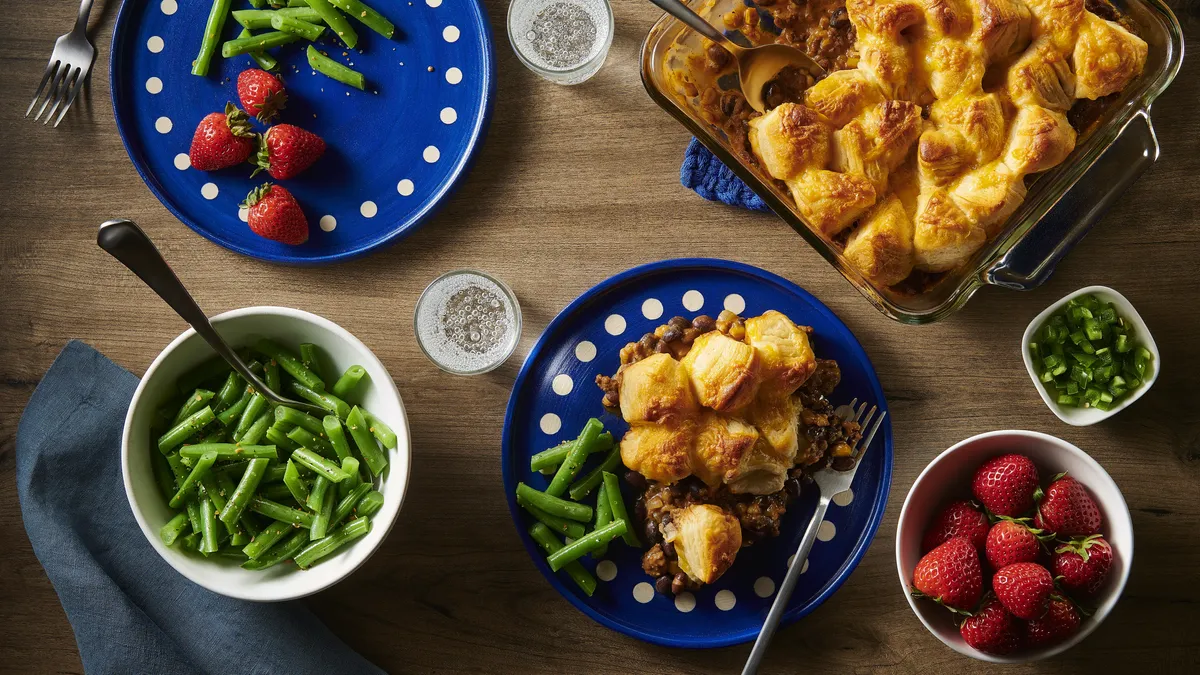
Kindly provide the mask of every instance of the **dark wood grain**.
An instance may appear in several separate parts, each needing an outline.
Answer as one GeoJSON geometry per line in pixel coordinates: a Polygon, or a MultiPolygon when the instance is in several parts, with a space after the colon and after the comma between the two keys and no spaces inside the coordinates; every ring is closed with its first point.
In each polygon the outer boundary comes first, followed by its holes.
{"type": "MultiPolygon", "coordinates": [[[[895,475],[885,520],[872,547],[845,586],[806,620],[779,633],[765,671],[914,673],[1002,672],[956,655],[925,631],[904,601],[894,565],[895,520],[907,489],[931,457],[967,435],[1005,427],[1053,433],[1090,451],[1121,485],[1133,514],[1138,549],[1126,595],[1108,621],[1081,646],[1055,660],[1003,672],[1195,672],[1200,645],[1200,395],[1194,382],[1200,371],[1197,182],[1200,171],[1200,66],[1193,58],[1153,110],[1164,155],[1064,262],[1046,286],[1030,293],[984,289],[961,313],[938,325],[914,329],[886,320],[780,220],[704,202],[678,184],[678,167],[688,135],[645,95],[636,70],[640,41],[659,12],[647,2],[614,0],[617,32],[607,64],[593,81],[575,88],[560,88],[535,78],[516,61],[504,37],[505,2],[490,0],[500,84],[489,138],[469,181],[429,225],[403,243],[352,265],[315,269],[284,268],[245,259],[208,243],[173,219],[139,180],[117,138],[109,103],[107,58],[116,2],[109,0],[92,17],[100,57],[91,91],[56,131],[21,119],[55,37],[72,25],[75,3],[8,0],[0,27],[0,283],[0,622],[0,671],[81,672],[74,640],[60,605],[25,536],[14,488],[14,440],[19,415],[42,374],[68,338],[82,338],[139,375],[183,325],[164,304],[93,245],[96,224],[116,214],[134,219],[152,236],[206,309],[213,313],[252,304],[286,304],[327,316],[365,340],[396,377],[411,419],[414,452],[411,491],[397,525],[380,552],[344,584],[309,603],[350,645],[392,672],[730,672],[741,668],[748,646],[692,653],[649,646],[600,627],[559,598],[529,562],[501,500],[499,448],[503,410],[521,355],[496,373],[471,379],[443,375],[420,354],[410,328],[415,299],[428,280],[449,268],[478,266],[510,282],[526,312],[522,354],[555,313],[591,285],[634,264],[684,255],[731,258],[766,268],[802,284],[844,318],[870,353],[890,400],[896,441],[895,475]],[[1141,402],[1111,422],[1083,429],[1064,426],[1044,407],[1022,368],[1018,343],[1026,321],[1057,297],[1092,282],[1112,285],[1128,296],[1152,328],[1162,352],[1163,376],[1141,402]]],[[[1200,8],[1191,0],[1175,4],[1187,35],[1200,30],[1200,8]]]]}

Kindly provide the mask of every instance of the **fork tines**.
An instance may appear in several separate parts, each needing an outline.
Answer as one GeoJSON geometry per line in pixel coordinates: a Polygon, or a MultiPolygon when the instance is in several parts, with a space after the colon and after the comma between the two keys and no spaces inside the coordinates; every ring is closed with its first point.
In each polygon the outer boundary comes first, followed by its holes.
{"type": "Polygon", "coordinates": [[[41,121],[42,115],[46,113],[44,124],[49,124],[52,118],[56,128],[77,97],[91,68],[90,62],[86,66],[86,70],[79,66],[52,57],[25,115],[26,119],[41,99],[41,106],[34,117],[35,121],[41,121]],[[41,98],[45,89],[45,98],[41,98]]]}
{"type": "Polygon", "coordinates": [[[862,416],[862,411],[867,407],[865,401],[858,410],[855,419],[864,429],[869,424],[871,424],[869,431],[862,435],[859,442],[854,449],[852,455],[856,463],[861,459],[866,450],[870,445],[874,436],[880,427],[887,414],[885,410],[879,417],[874,418],[877,408],[876,406],[872,406],[866,417],[859,420],[862,416]],[[873,425],[871,423],[873,417],[874,419],[873,425]]]}

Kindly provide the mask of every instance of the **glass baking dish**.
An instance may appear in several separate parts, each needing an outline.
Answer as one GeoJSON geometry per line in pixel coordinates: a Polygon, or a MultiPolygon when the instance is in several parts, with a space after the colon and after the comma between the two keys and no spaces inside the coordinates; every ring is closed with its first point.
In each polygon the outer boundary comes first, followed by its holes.
{"type": "MultiPolygon", "coordinates": [[[[674,18],[664,15],[651,29],[642,46],[642,81],[651,98],[680,122],[739,177],[885,315],[903,323],[918,324],[940,320],[963,306],[978,289],[987,284],[1022,290],[1033,289],[1046,281],[1056,266],[1117,198],[1159,157],[1159,146],[1150,118],[1150,106],[1175,78],[1184,57],[1181,27],[1173,12],[1160,0],[1112,0],[1137,26],[1139,35],[1149,46],[1144,72],[1103,113],[1090,135],[1084,137],[1064,163],[1038,176],[1029,186],[1027,197],[1002,230],[964,265],[948,274],[922,294],[906,294],[872,284],[842,257],[841,251],[805,223],[790,198],[764,170],[740,160],[723,131],[702,118],[668,72],[667,53],[678,40],[680,47],[670,55],[673,64],[680,64],[685,56],[704,48],[698,35],[674,18]]],[[[691,0],[690,7],[719,26],[721,15],[735,8],[753,5],[753,0],[691,0]]]]}

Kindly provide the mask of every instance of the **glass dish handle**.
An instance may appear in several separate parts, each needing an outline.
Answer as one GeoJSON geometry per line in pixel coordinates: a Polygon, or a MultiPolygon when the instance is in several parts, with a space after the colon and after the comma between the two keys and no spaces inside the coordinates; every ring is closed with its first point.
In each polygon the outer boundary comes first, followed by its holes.
{"type": "Polygon", "coordinates": [[[985,280],[990,284],[1018,290],[1030,290],[1043,284],[1051,275],[1060,261],[1085,235],[1122,193],[1152,165],[1159,155],[1159,145],[1147,110],[1140,110],[1122,129],[1117,138],[1100,156],[1085,173],[1017,243],[986,271],[985,280]]]}

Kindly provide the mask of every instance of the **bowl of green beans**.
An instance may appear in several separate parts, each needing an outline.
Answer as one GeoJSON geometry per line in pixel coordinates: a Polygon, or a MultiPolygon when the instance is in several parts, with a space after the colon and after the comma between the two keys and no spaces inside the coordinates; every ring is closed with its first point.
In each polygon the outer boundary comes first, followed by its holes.
{"type": "Polygon", "coordinates": [[[1087,426],[1109,418],[1135,402],[1150,389],[1158,375],[1160,354],[1146,323],[1127,299],[1115,290],[1104,286],[1089,286],[1069,294],[1050,306],[1031,321],[1022,338],[1022,354],[1028,372],[1046,405],[1063,421],[1074,426],[1087,426]]]}
{"type": "Polygon", "coordinates": [[[231,311],[212,318],[213,325],[266,384],[290,399],[310,401],[326,409],[325,417],[282,406],[273,406],[227,366],[193,330],[186,331],[163,350],[148,368],[133,396],[125,421],[122,446],[123,479],[129,504],[146,538],[167,563],[193,582],[222,595],[255,601],[279,601],[303,597],[329,587],[352,573],[379,547],[394,523],[406,492],[410,461],[410,438],[404,406],[392,378],[377,357],[361,341],[331,321],[300,310],[278,307],[254,307],[231,311]]]}

